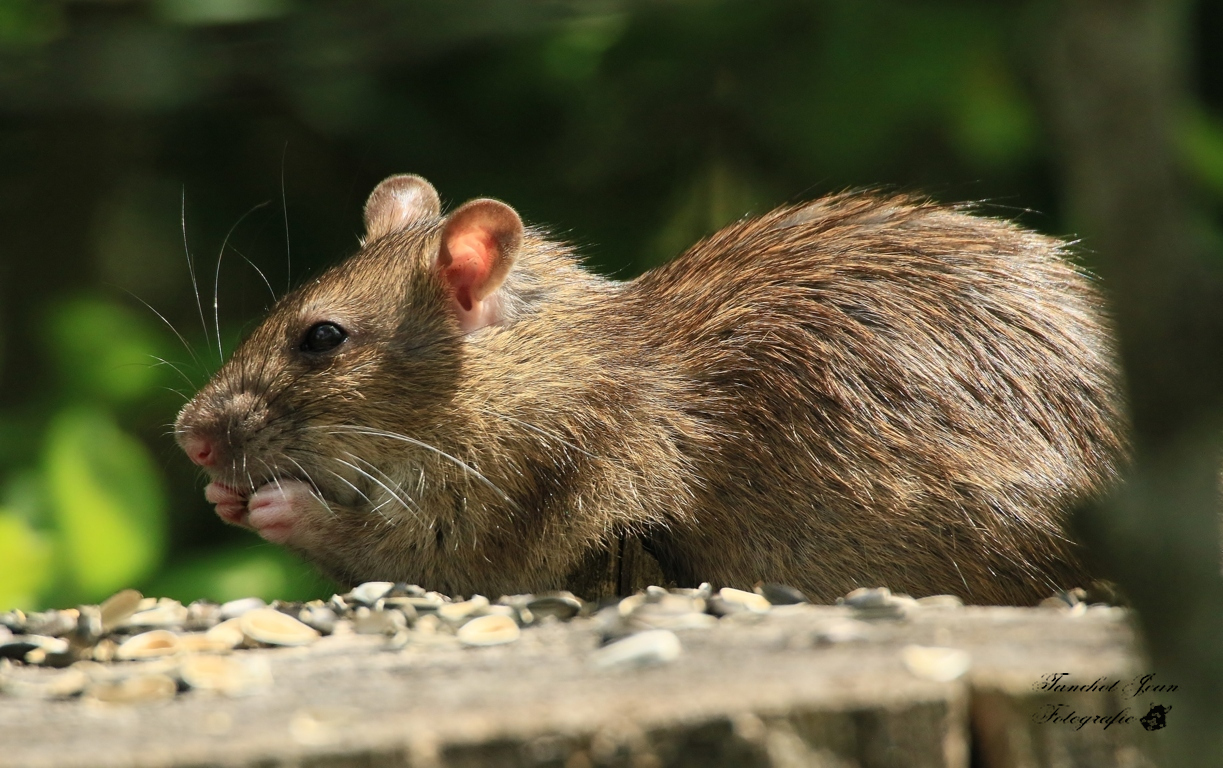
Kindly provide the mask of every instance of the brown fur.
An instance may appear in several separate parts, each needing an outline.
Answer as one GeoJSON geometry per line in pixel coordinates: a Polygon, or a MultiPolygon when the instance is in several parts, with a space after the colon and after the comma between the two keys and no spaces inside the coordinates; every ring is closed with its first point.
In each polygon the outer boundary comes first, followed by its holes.
{"type": "Polygon", "coordinates": [[[1125,449],[1111,342],[1100,321],[1100,299],[1086,279],[1066,263],[1061,243],[1005,223],[902,197],[840,195],[734,224],[634,282],[612,283],[583,272],[568,249],[529,229],[503,292],[508,323],[463,337],[448,310],[446,291],[433,266],[444,220],[433,217],[368,243],[359,254],[286,297],[180,416],[179,429],[217,436],[233,458],[215,478],[248,489],[281,475],[309,480],[324,499],[298,549],[339,581],[404,580],[451,593],[492,595],[562,587],[583,557],[629,530],[644,536],[668,576],[683,584],[750,585],[760,580],[790,583],[825,601],[860,586],[886,585],[915,595],[950,592],[976,602],[1029,602],[1085,577],[1063,532],[1064,512],[1077,501],[1100,494],[1115,480],[1125,449]],[[335,319],[352,333],[344,352],[319,363],[293,353],[305,329],[321,319],[335,319]],[[393,432],[410,440],[352,432],[349,426],[393,432]]]}

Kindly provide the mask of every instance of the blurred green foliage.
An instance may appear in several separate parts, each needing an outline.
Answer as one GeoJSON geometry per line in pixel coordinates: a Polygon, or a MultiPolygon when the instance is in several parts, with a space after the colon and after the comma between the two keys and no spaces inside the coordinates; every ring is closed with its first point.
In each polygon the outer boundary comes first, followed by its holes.
{"type": "Polygon", "coordinates": [[[30,608],[41,605],[96,601],[135,583],[155,593],[190,600],[202,597],[223,600],[254,594],[270,597],[311,598],[322,584],[292,557],[270,546],[223,548],[181,560],[166,550],[169,513],[163,474],[146,443],[118,424],[125,409],[147,400],[173,380],[173,366],[162,362],[168,346],[166,335],[144,314],[107,298],[64,299],[47,312],[43,324],[45,350],[52,363],[47,418],[34,421],[42,448],[33,454],[10,458],[0,514],[0,606],[30,608]]]}
{"type": "MultiPolygon", "coordinates": [[[[353,250],[364,196],[382,176],[411,170],[432,179],[449,205],[477,195],[496,195],[580,246],[594,269],[625,278],[656,265],[732,219],[825,192],[866,185],[926,191],[943,200],[982,200],[986,211],[1053,232],[1062,231],[1052,153],[1029,85],[1034,23],[1047,4],[951,1],[706,0],[556,2],[407,0],[126,0],[122,2],[0,0],[0,317],[6,332],[0,335],[0,609],[91,601],[128,585],[179,598],[308,597],[332,588],[284,552],[221,525],[200,497],[201,479],[166,434],[177,407],[217,366],[216,336],[229,348],[270,302],[258,266],[277,293],[353,250]],[[188,276],[188,254],[197,267],[199,293],[188,276]]],[[[1182,141],[1186,170],[1223,210],[1223,73],[1212,57],[1223,28],[1217,3],[1201,2],[1199,102],[1185,106],[1182,141]]]]}
{"type": "Polygon", "coordinates": [[[42,466],[55,528],[68,583],[83,596],[94,597],[121,589],[159,565],[163,553],[166,506],[159,478],[144,446],[121,431],[108,413],[100,409],[75,408],[56,413],[48,431],[46,454],[42,466]]]}

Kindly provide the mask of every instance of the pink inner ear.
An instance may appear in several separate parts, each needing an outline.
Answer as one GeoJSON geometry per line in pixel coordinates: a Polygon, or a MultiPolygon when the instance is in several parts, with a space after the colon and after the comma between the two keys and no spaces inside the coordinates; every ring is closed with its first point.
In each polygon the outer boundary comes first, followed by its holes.
{"type": "Polygon", "coordinates": [[[483,290],[489,279],[498,253],[495,239],[487,231],[476,229],[453,236],[447,243],[446,247],[451,263],[444,268],[443,274],[453,293],[456,301],[464,311],[471,311],[475,301],[483,297],[483,290]]]}

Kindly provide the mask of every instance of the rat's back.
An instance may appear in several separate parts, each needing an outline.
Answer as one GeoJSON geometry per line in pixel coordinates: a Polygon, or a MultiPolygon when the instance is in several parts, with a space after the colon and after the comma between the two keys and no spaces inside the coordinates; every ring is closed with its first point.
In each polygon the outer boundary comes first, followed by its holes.
{"type": "Polygon", "coordinates": [[[688,416],[709,425],[710,440],[691,445],[694,505],[653,544],[664,570],[681,582],[705,579],[736,585],[762,580],[791,582],[826,601],[859,586],[883,585],[917,595],[952,592],[975,602],[1028,602],[1085,579],[1062,525],[1071,506],[1102,493],[1114,480],[1125,453],[1124,424],[1111,342],[1101,316],[1101,301],[1086,277],[1068,263],[1062,243],[1007,223],[903,197],[841,195],[731,225],[635,283],[625,297],[638,304],[652,346],[689,379],[688,416]]]}

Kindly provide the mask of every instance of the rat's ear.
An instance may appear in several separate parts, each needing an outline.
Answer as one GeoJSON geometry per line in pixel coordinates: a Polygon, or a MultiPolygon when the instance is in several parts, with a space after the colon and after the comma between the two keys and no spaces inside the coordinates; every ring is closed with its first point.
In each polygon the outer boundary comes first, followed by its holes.
{"type": "Polygon", "coordinates": [[[440,203],[438,195],[433,186],[426,180],[416,175],[403,174],[392,176],[382,181],[372,192],[366,202],[364,213],[366,232],[364,243],[401,230],[422,219],[439,217],[440,213],[440,203]]]}
{"type": "Polygon", "coordinates": [[[463,330],[469,332],[500,322],[502,305],[496,292],[512,267],[522,242],[523,224],[516,211],[505,203],[490,199],[478,199],[467,202],[449,215],[443,230],[437,261],[437,266],[453,297],[453,308],[463,330]]]}

